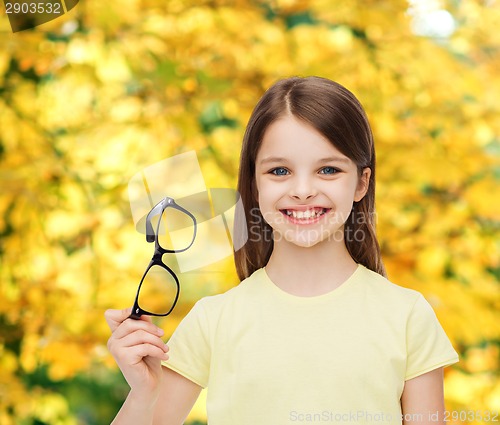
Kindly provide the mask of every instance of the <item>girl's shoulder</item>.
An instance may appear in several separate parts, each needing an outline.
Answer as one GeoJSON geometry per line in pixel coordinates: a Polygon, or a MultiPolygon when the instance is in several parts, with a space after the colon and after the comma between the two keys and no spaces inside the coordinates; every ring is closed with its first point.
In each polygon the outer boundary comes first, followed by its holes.
{"type": "Polygon", "coordinates": [[[394,283],[393,281],[361,265],[361,269],[359,275],[360,290],[368,294],[372,300],[381,300],[387,305],[395,304],[412,306],[420,299],[424,298],[422,294],[417,290],[394,283]]]}

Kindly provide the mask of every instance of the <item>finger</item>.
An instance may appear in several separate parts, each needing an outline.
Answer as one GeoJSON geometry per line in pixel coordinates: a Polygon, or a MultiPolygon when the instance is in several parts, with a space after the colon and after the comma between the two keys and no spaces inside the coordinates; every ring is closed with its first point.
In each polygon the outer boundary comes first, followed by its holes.
{"type": "Polygon", "coordinates": [[[143,330],[139,330],[127,335],[119,340],[119,345],[125,348],[147,343],[156,346],[165,352],[169,350],[167,345],[158,337],[150,333],[143,330]]]}
{"type": "Polygon", "coordinates": [[[169,357],[167,353],[155,346],[148,344],[141,344],[130,348],[130,349],[127,353],[127,358],[124,358],[124,360],[127,364],[134,365],[140,363],[144,357],[151,357],[156,358],[160,360],[167,360],[169,357]]]}
{"type": "Polygon", "coordinates": [[[108,341],[108,350],[116,360],[118,364],[122,363],[127,364],[137,364],[137,348],[141,346],[143,351],[145,346],[150,346],[151,351],[142,355],[148,355],[150,354],[158,358],[165,359],[169,356],[162,356],[169,353],[169,347],[161,341],[155,341],[148,338],[137,340],[132,339],[124,341],[125,340],[115,340],[111,337],[108,341]],[[160,350],[162,354],[157,351],[160,350]]]}
{"type": "Polygon", "coordinates": [[[148,321],[139,320],[127,319],[119,325],[113,333],[114,339],[120,339],[131,333],[141,329],[154,335],[160,337],[164,335],[164,331],[152,323],[148,321]]]}
{"type": "Polygon", "coordinates": [[[130,307],[122,310],[110,309],[106,310],[104,314],[106,321],[112,332],[114,332],[117,327],[124,321],[128,318],[131,312],[132,308],[130,307]]]}

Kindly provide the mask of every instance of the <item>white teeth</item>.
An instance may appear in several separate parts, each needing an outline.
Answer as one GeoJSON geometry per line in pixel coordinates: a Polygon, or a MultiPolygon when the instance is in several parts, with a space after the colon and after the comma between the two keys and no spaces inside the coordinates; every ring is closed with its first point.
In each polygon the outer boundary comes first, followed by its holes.
{"type": "Polygon", "coordinates": [[[323,208],[321,211],[312,210],[300,211],[290,210],[286,210],[286,214],[295,218],[301,219],[305,219],[314,218],[324,214],[325,212],[323,208]]]}

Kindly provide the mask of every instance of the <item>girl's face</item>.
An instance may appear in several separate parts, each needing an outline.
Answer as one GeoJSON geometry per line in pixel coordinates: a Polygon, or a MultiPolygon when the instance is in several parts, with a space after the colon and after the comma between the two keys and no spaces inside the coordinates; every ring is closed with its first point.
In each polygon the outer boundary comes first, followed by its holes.
{"type": "Polygon", "coordinates": [[[343,227],[352,209],[353,201],[361,201],[367,190],[371,170],[367,167],[359,177],[356,164],[338,150],[320,133],[311,126],[291,116],[286,116],[272,123],[266,131],[256,159],[256,183],[259,207],[264,219],[274,230],[273,235],[275,244],[283,240],[306,248],[327,240],[343,240],[343,227]]]}

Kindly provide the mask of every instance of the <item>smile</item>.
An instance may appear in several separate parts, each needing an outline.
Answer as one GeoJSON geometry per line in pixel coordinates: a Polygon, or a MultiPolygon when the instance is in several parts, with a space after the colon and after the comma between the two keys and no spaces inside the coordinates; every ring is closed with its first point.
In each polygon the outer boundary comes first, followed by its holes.
{"type": "Polygon", "coordinates": [[[329,212],[332,208],[325,208],[317,207],[310,209],[306,210],[302,210],[284,209],[279,211],[287,218],[288,222],[289,221],[295,224],[310,224],[318,222],[322,216],[329,212]]]}

